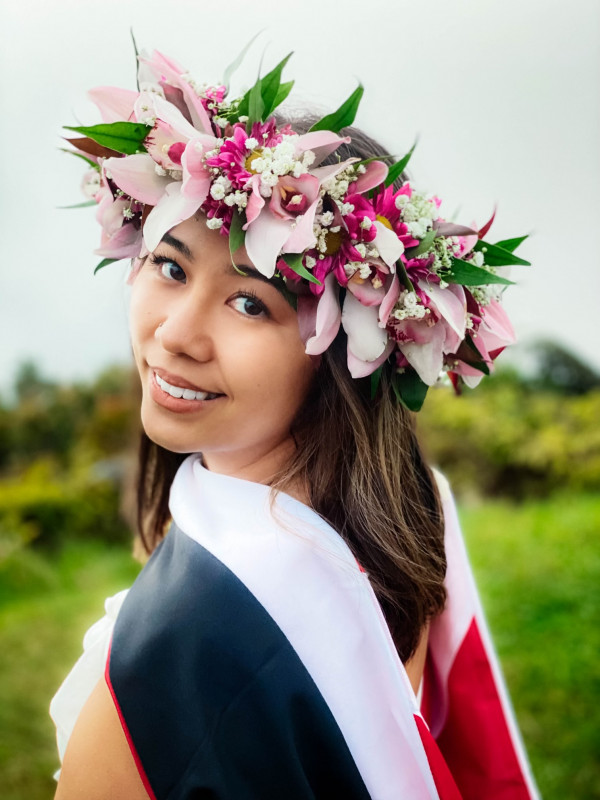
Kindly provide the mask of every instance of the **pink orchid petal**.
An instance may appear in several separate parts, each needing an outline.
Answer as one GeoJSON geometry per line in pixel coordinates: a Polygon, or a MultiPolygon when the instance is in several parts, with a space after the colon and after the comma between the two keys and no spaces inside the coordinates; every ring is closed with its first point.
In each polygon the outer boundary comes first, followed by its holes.
{"type": "Polygon", "coordinates": [[[181,161],[183,172],[183,177],[181,191],[184,196],[191,198],[195,198],[201,205],[207,197],[210,188],[211,176],[205,165],[203,160],[204,152],[207,147],[200,138],[189,142],[182,156],[181,161]],[[203,145],[199,150],[197,144],[203,145]]]}
{"type": "Polygon", "coordinates": [[[137,92],[120,88],[101,86],[88,91],[87,95],[92,102],[97,106],[100,112],[104,123],[110,123],[128,120],[133,112],[134,104],[138,96],[137,92]]]}
{"type": "Polygon", "coordinates": [[[385,362],[395,347],[394,341],[389,341],[381,355],[373,361],[364,361],[356,357],[348,346],[347,353],[347,363],[350,374],[354,379],[358,378],[365,377],[371,374],[380,366],[385,362]]]}
{"type": "Polygon", "coordinates": [[[126,194],[143,203],[155,206],[160,200],[170,179],[157,175],[155,169],[156,164],[149,154],[135,154],[130,156],[109,158],[104,163],[103,169],[109,174],[116,185],[126,194]]]}
{"type": "Polygon", "coordinates": [[[339,137],[337,134],[330,131],[314,131],[301,135],[296,142],[296,149],[297,153],[301,153],[307,150],[311,150],[315,155],[315,160],[313,163],[316,167],[329,155],[335,151],[341,144],[351,142],[351,137],[339,137]]]}
{"type": "Polygon", "coordinates": [[[448,237],[451,236],[477,236],[477,232],[469,227],[449,222],[438,222],[437,220],[433,222],[433,227],[440,236],[448,237]]]}
{"type": "Polygon", "coordinates": [[[445,324],[437,323],[429,329],[429,339],[425,342],[418,342],[400,343],[399,348],[424,383],[430,386],[436,383],[443,366],[443,351],[446,335],[445,324]]]}
{"type": "Polygon", "coordinates": [[[103,235],[100,248],[96,249],[94,253],[104,258],[124,259],[125,258],[134,258],[139,255],[142,242],[142,236],[141,231],[136,229],[132,224],[124,224],[114,235],[105,237],[103,235]]]}
{"type": "Polygon", "coordinates": [[[390,314],[398,298],[400,291],[400,284],[397,275],[394,275],[379,309],[379,323],[380,327],[385,327],[387,323],[390,314]]]}
{"type": "Polygon", "coordinates": [[[167,82],[177,87],[181,90],[190,114],[194,128],[203,133],[211,134],[212,130],[209,116],[203,106],[200,99],[191,86],[182,76],[184,71],[177,64],[156,51],[151,59],[140,58],[140,62],[145,64],[152,69],[162,82],[167,82]]]}
{"type": "Polygon", "coordinates": [[[345,161],[330,165],[315,168],[310,170],[310,174],[317,178],[321,184],[345,169],[353,163],[358,162],[358,158],[353,157],[345,161]]]}
{"type": "Polygon", "coordinates": [[[348,282],[347,287],[350,292],[359,300],[362,305],[367,306],[380,306],[385,296],[385,291],[383,287],[374,288],[370,279],[361,282],[355,279],[348,282]]]}
{"type": "Polygon", "coordinates": [[[181,181],[175,181],[167,184],[162,198],[152,210],[145,221],[143,229],[144,242],[151,253],[157,247],[165,233],[176,225],[192,216],[197,210],[200,204],[193,198],[189,198],[181,193],[181,181]]]}
{"type": "MultiPolygon", "coordinates": [[[[487,329],[502,345],[513,344],[517,341],[514,329],[506,312],[502,306],[497,300],[492,300],[488,305],[481,308],[481,314],[483,322],[483,327],[487,329]]],[[[491,346],[490,350],[495,349],[491,346]]]]}
{"type": "Polygon", "coordinates": [[[180,136],[189,140],[198,136],[198,132],[186,119],[178,108],[161,97],[157,95],[152,95],[155,114],[157,118],[168,124],[180,136]]]}
{"type": "Polygon", "coordinates": [[[264,208],[259,215],[247,229],[245,240],[246,250],[251,261],[257,270],[267,278],[271,278],[275,272],[276,262],[282,247],[289,235],[291,224],[288,220],[283,220],[271,214],[268,208],[264,208]]]}
{"type": "Polygon", "coordinates": [[[474,368],[463,362],[461,362],[457,365],[452,367],[452,372],[461,376],[465,384],[470,388],[476,388],[483,378],[484,374],[481,371],[474,368]]]}
{"type": "Polygon", "coordinates": [[[377,231],[376,237],[373,243],[379,252],[380,256],[388,266],[393,267],[404,251],[404,246],[394,231],[390,229],[377,219],[374,223],[377,231]]]}
{"type": "Polygon", "coordinates": [[[291,229],[291,233],[283,246],[283,252],[298,253],[313,247],[316,243],[316,238],[314,232],[314,219],[319,200],[318,196],[305,213],[295,219],[295,226],[291,229]]]}
{"type": "Polygon", "coordinates": [[[374,306],[365,306],[349,292],[345,296],[342,314],[342,324],[348,336],[348,347],[359,360],[371,362],[378,358],[382,353],[388,341],[387,332],[379,327],[378,320],[378,308],[374,306]]]}
{"type": "Polygon", "coordinates": [[[260,175],[254,174],[251,179],[252,191],[248,199],[246,210],[246,222],[242,228],[247,231],[249,227],[259,215],[265,205],[265,201],[260,192],[260,175]]]}
{"type": "Polygon", "coordinates": [[[452,284],[442,290],[439,285],[427,283],[426,281],[419,281],[418,285],[429,297],[432,300],[435,307],[444,319],[455,332],[461,340],[464,339],[467,319],[466,312],[466,299],[464,290],[462,286],[456,284],[452,284]]]}
{"type": "Polygon", "coordinates": [[[341,319],[341,311],[339,303],[339,288],[334,276],[331,272],[324,281],[324,290],[318,300],[312,295],[298,295],[298,320],[301,333],[306,340],[306,353],[310,355],[319,355],[327,349],[335,338],[339,330],[341,319]]]}
{"type": "Polygon", "coordinates": [[[366,165],[366,171],[358,177],[352,188],[352,192],[362,194],[379,185],[385,180],[389,171],[387,165],[381,161],[373,161],[366,165]]]}
{"type": "Polygon", "coordinates": [[[270,202],[270,211],[283,218],[293,220],[300,216],[300,212],[294,213],[283,206],[282,202],[284,194],[292,192],[303,196],[305,204],[311,205],[318,199],[320,186],[319,181],[315,176],[308,174],[304,174],[297,178],[287,175],[280,178],[278,183],[273,189],[270,202]]]}

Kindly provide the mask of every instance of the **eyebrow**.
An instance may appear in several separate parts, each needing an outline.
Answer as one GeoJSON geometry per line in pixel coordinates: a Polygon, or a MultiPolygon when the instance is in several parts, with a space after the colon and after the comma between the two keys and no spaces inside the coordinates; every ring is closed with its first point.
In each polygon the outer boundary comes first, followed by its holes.
{"type": "Polygon", "coordinates": [[[193,259],[193,255],[191,250],[185,243],[168,232],[166,232],[160,241],[172,247],[188,259],[191,260],[193,259]]]}
{"type": "Polygon", "coordinates": [[[272,278],[268,278],[257,270],[255,267],[244,264],[238,264],[234,265],[232,262],[228,262],[225,272],[229,275],[235,277],[247,277],[256,279],[277,287],[276,281],[272,278]],[[240,273],[244,273],[241,276],[240,273]]]}

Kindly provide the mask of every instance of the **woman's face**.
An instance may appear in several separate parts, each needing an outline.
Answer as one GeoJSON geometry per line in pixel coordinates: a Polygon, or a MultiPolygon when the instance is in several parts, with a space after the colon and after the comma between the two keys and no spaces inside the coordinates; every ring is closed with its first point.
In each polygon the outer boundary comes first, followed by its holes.
{"type": "Polygon", "coordinates": [[[173,228],[144,263],[132,286],[131,323],[132,347],[143,387],[142,422],[147,435],[161,446],[179,453],[201,451],[208,469],[257,480],[269,475],[281,466],[294,447],[289,428],[307,394],[315,370],[300,338],[296,313],[276,287],[254,271],[243,248],[235,254],[235,262],[247,275],[242,277],[232,265],[227,238],[207,228],[204,219],[191,218],[173,228]]]}

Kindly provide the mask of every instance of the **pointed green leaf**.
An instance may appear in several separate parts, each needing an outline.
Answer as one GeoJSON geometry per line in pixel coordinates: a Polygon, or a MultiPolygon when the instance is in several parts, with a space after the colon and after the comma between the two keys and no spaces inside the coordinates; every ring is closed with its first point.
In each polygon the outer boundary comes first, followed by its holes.
{"type": "Polygon", "coordinates": [[[58,148],[63,152],[70,154],[79,158],[83,160],[87,163],[93,168],[99,171],[100,169],[99,165],[93,161],[82,154],[66,148],[58,148]]]}
{"type": "Polygon", "coordinates": [[[281,83],[281,76],[283,69],[291,57],[294,52],[290,52],[277,66],[261,79],[261,92],[264,105],[264,119],[268,118],[272,113],[274,105],[281,83]]]}
{"type": "Polygon", "coordinates": [[[418,140],[415,140],[414,144],[406,155],[395,164],[391,165],[387,176],[385,180],[385,186],[387,187],[393,184],[396,179],[400,177],[402,173],[405,169],[409,162],[415,149],[418,140]]]}
{"type": "Polygon", "coordinates": [[[87,207],[95,206],[97,205],[96,201],[92,199],[93,200],[86,201],[76,204],[65,206],[59,206],[58,209],[71,209],[87,207]]]}
{"type": "Polygon", "coordinates": [[[69,130],[74,131],[88,137],[102,146],[127,155],[144,152],[143,143],[151,128],[140,123],[128,122],[117,122],[113,123],[103,123],[93,126],[64,126],[69,130]]]}
{"type": "Polygon", "coordinates": [[[271,115],[277,107],[283,103],[290,93],[295,83],[292,79],[292,81],[287,82],[280,85],[276,96],[271,109],[271,115]]]}
{"type": "Polygon", "coordinates": [[[495,266],[518,265],[531,266],[529,262],[514,255],[511,251],[504,248],[502,246],[490,244],[482,240],[478,240],[473,249],[476,251],[484,251],[484,257],[486,265],[495,266]]]}
{"type": "Polygon", "coordinates": [[[459,284],[465,286],[478,286],[492,284],[514,285],[514,282],[488,271],[469,262],[454,258],[453,257],[451,270],[442,272],[440,276],[445,282],[459,284]]]}
{"type": "Polygon", "coordinates": [[[512,253],[520,244],[528,238],[528,235],[500,241],[494,244],[496,247],[500,247],[512,253]]]}
{"type": "Polygon", "coordinates": [[[120,259],[106,258],[101,261],[97,265],[94,270],[94,275],[100,270],[106,266],[120,259]]]}
{"type": "Polygon", "coordinates": [[[245,232],[242,228],[246,221],[245,213],[234,210],[231,221],[229,236],[229,248],[233,266],[235,267],[234,255],[240,247],[244,246],[245,238],[245,232]]]}
{"type": "Polygon", "coordinates": [[[262,98],[261,85],[261,79],[259,78],[249,92],[248,109],[248,120],[246,125],[249,134],[253,123],[262,121],[264,110],[264,102],[262,98]]]}
{"type": "Polygon", "coordinates": [[[323,130],[331,131],[337,133],[343,128],[352,125],[355,119],[359,104],[364,93],[364,88],[360,83],[357,88],[339,108],[334,112],[326,116],[312,126],[309,132],[323,130]]]}
{"type": "Polygon", "coordinates": [[[392,385],[397,398],[408,410],[415,412],[421,409],[429,387],[424,383],[413,369],[407,368],[403,373],[395,372],[392,381],[392,385]]]}
{"type": "Polygon", "coordinates": [[[417,246],[407,249],[406,254],[406,258],[413,258],[419,255],[422,255],[430,250],[436,237],[436,231],[432,229],[433,230],[428,231],[424,237],[417,246]]]}
{"type": "Polygon", "coordinates": [[[405,266],[401,259],[396,262],[397,273],[399,280],[408,291],[414,291],[414,287],[409,277],[405,266]]]}
{"type": "Polygon", "coordinates": [[[265,29],[263,28],[254,35],[237,56],[228,66],[225,70],[222,82],[228,90],[229,89],[231,77],[239,67],[252,44],[265,29]]]}
{"type": "Polygon", "coordinates": [[[375,397],[380,383],[383,366],[380,366],[371,374],[370,379],[371,399],[372,401],[375,397]]]}
{"type": "Polygon", "coordinates": [[[476,346],[471,336],[467,335],[465,338],[465,343],[470,350],[476,355],[476,359],[472,361],[470,360],[465,363],[467,363],[474,368],[482,372],[486,375],[490,375],[490,370],[483,357],[476,346]]]}
{"type": "Polygon", "coordinates": [[[303,254],[287,253],[282,255],[283,259],[292,271],[293,271],[301,277],[320,286],[321,282],[311,273],[306,268],[303,263],[303,254]]]}

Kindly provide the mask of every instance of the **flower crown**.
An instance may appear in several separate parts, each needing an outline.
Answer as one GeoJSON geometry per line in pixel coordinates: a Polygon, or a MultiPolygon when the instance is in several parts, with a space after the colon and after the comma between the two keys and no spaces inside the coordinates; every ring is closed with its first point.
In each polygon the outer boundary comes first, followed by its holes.
{"type": "Polygon", "coordinates": [[[411,410],[419,410],[429,387],[446,372],[458,392],[461,385],[475,386],[505,346],[515,341],[513,330],[500,302],[508,265],[529,263],[513,254],[525,236],[490,244],[483,240],[494,218],[478,230],[443,220],[438,197],[417,192],[407,180],[398,185],[412,152],[388,166],[380,156],[368,159],[348,158],[323,167],[323,161],[351,138],[338,133],[353,122],[364,89],[360,85],[340,107],[299,136],[288,123],[279,127],[272,113],[290,93],[293,83],[280,81],[290,54],[241,97],[229,99],[229,79],[241,60],[241,55],[228,69],[222,86],[198,85],[176,62],[156,51],[149,57],[139,56],[138,92],[103,86],[88,93],[100,112],[104,123],[89,127],[65,127],[83,136],[69,140],[75,154],[90,164],[82,185],[102,229],[98,269],[115,260],[141,257],[154,250],[167,231],[201,210],[209,227],[228,237],[231,256],[244,244],[254,267],[267,277],[282,278],[296,306],[308,354],[323,354],[342,326],[346,334],[348,367],[353,378],[369,376],[375,392],[384,361],[392,365],[392,385],[399,400],[411,410]]]}

